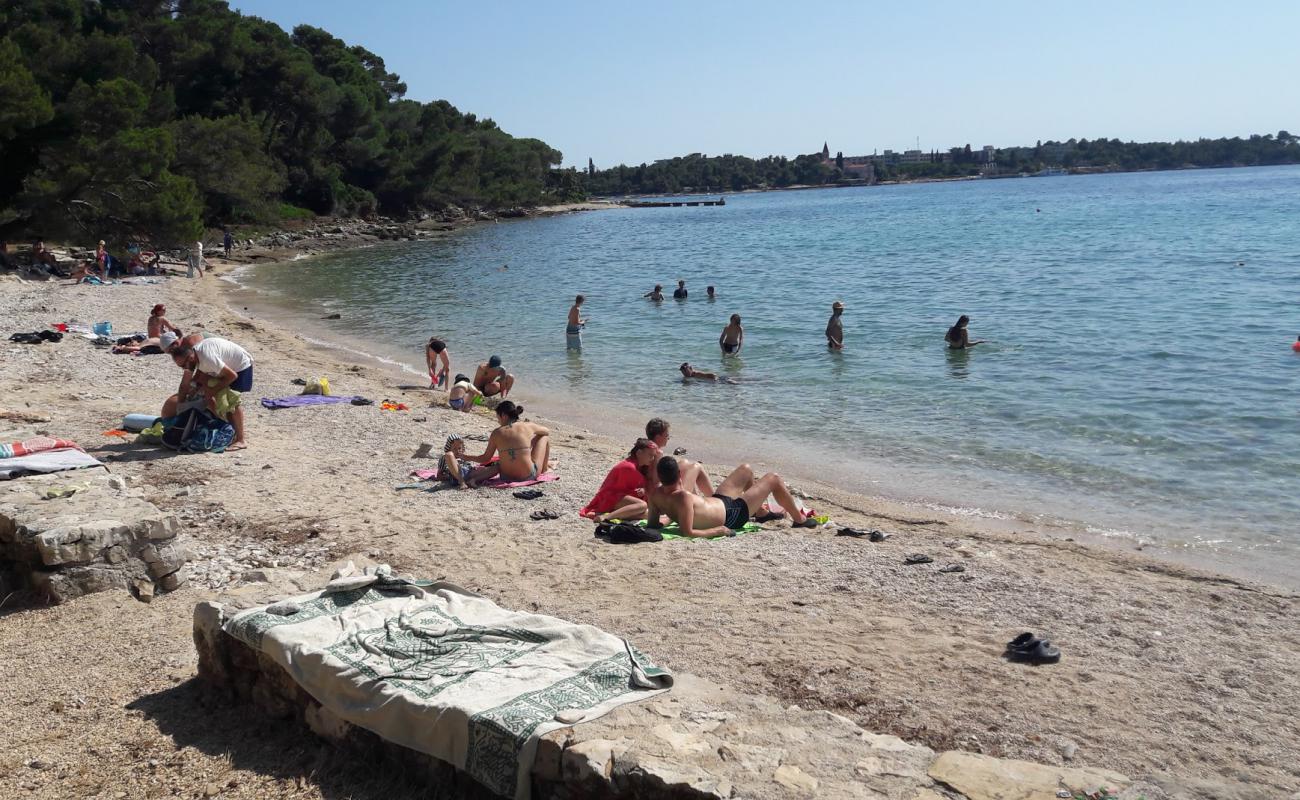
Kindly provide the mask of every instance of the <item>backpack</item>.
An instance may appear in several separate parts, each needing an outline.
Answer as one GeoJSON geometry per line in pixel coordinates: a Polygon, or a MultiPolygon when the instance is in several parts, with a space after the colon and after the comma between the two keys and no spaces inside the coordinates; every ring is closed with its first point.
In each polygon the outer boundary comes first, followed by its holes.
{"type": "Polygon", "coordinates": [[[606,538],[611,544],[629,544],[658,542],[663,540],[662,533],[657,529],[652,529],[625,522],[604,522],[597,525],[595,533],[597,537],[606,538]]]}

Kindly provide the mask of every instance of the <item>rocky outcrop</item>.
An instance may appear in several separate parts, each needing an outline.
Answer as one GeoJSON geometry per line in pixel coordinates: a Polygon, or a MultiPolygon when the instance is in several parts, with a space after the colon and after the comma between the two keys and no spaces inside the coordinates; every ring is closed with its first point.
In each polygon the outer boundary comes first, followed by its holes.
{"type": "Polygon", "coordinates": [[[175,516],[162,511],[128,488],[121,478],[97,471],[27,477],[4,484],[4,494],[0,496],[0,592],[32,589],[56,604],[84,594],[112,589],[126,589],[145,602],[161,591],[173,591],[185,581],[185,563],[190,560],[190,549],[179,539],[180,527],[175,516]]]}

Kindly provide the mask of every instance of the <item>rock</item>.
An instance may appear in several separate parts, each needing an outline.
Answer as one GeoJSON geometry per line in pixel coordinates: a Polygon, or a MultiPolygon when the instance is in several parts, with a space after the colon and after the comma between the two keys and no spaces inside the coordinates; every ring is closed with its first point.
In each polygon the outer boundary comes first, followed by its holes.
{"type": "Polygon", "coordinates": [[[110,477],[109,477],[107,482],[109,487],[116,490],[124,490],[126,487],[125,477],[115,475],[110,477]]]}
{"type": "Polygon", "coordinates": [[[818,786],[818,781],[796,766],[782,764],[773,774],[773,780],[779,784],[791,790],[810,794],[815,792],[818,786]]]}
{"type": "Polygon", "coordinates": [[[249,570],[244,572],[240,575],[240,579],[247,583],[266,583],[270,581],[270,575],[264,570],[249,570]]]}
{"type": "Polygon", "coordinates": [[[1077,746],[1073,741],[1066,740],[1061,743],[1061,753],[1063,758],[1067,761],[1072,761],[1074,758],[1077,751],[1077,746]]]}
{"type": "Polygon", "coordinates": [[[304,710],[304,719],[309,728],[320,737],[334,741],[342,741],[347,735],[351,727],[350,723],[340,718],[328,709],[316,703],[312,703],[304,710]]]}
{"type": "Polygon", "coordinates": [[[161,577],[158,582],[159,589],[167,592],[174,591],[180,587],[186,580],[186,571],[182,569],[172,573],[161,577]]]}
{"type": "Polygon", "coordinates": [[[149,602],[153,599],[154,593],[154,586],[153,582],[147,579],[134,579],[131,584],[135,592],[136,597],[143,602],[149,602]]]}
{"type": "Polygon", "coordinates": [[[648,755],[641,755],[629,762],[619,759],[615,763],[612,776],[616,787],[625,791],[628,796],[645,797],[701,798],[729,798],[733,790],[729,780],[714,776],[702,769],[684,764],[678,764],[648,755]]]}
{"type": "Polygon", "coordinates": [[[652,729],[651,733],[656,737],[667,743],[677,752],[683,754],[701,754],[708,753],[713,749],[710,744],[701,737],[695,734],[676,731],[669,724],[663,724],[652,729]]]}
{"type": "Polygon", "coordinates": [[[562,758],[562,773],[564,780],[581,783],[593,779],[606,782],[610,779],[616,759],[627,751],[628,744],[627,740],[594,739],[573,744],[564,750],[562,758]]]}
{"type": "Polygon", "coordinates": [[[1054,797],[1056,792],[1063,788],[1078,792],[1087,792],[1102,788],[1120,790],[1132,783],[1127,777],[1106,770],[1048,766],[1027,762],[956,751],[949,751],[941,754],[929,767],[929,776],[965,795],[970,800],[1036,800],[1054,797]]]}

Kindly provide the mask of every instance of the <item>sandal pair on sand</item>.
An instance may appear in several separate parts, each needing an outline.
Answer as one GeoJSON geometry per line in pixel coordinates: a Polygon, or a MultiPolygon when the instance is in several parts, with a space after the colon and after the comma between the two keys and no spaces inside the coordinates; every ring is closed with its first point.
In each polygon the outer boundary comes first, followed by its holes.
{"type": "Polygon", "coordinates": [[[1033,633],[1026,632],[1019,635],[1007,643],[1005,654],[1008,660],[1033,664],[1050,664],[1059,662],[1061,655],[1059,649],[1052,645],[1049,639],[1036,637],[1033,633]]]}

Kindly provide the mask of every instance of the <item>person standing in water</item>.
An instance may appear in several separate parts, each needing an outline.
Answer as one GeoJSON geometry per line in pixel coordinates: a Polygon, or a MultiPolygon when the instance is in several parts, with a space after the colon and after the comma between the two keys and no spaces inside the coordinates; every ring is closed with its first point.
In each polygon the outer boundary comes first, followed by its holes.
{"type": "Polygon", "coordinates": [[[741,317],[737,314],[732,314],[728,325],[723,330],[719,339],[719,344],[724,354],[738,355],[743,345],[744,332],[741,323],[741,317]]]}
{"type": "Polygon", "coordinates": [[[685,286],[685,281],[679,279],[677,287],[673,293],[673,298],[679,300],[684,300],[688,298],[688,291],[685,286]]]}
{"type": "Polygon", "coordinates": [[[656,284],[653,290],[643,295],[643,298],[649,299],[653,302],[662,302],[664,298],[662,291],[662,285],[656,284]]]}
{"type": "Polygon", "coordinates": [[[844,308],[844,304],[837,300],[832,304],[832,314],[829,320],[825,331],[828,347],[833,350],[843,350],[843,342],[842,315],[844,308]]]}
{"type": "Polygon", "coordinates": [[[706,287],[706,296],[709,301],[716,300],[716,294],[714,286],[711,285],[706,287]]]}
{"type": "Polygon", "coordinates": [[[967,327],[969,323],[968,315],[961,315],[956,324],[949,328],[944,338],[950,349],[963,350],[985,342],[985,340],[979,340],[971,341],[967,327]]]}
{"type": "Polygon", "coordinates": [[[570,335],[580,334],[587,320],[580,317],[580,309],[585,300],[585,296],[580,294],[576,296],[573,306],[569,309],[567,324],[566,333],[570,335]]]}

